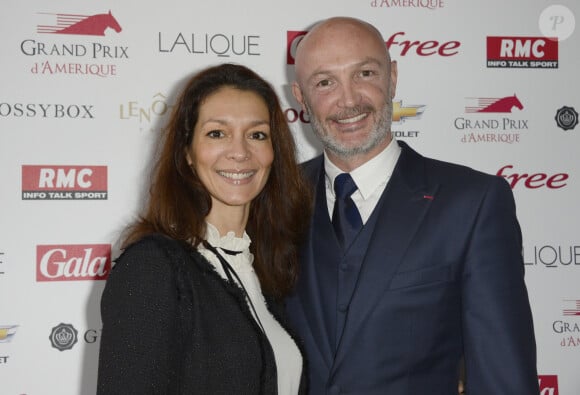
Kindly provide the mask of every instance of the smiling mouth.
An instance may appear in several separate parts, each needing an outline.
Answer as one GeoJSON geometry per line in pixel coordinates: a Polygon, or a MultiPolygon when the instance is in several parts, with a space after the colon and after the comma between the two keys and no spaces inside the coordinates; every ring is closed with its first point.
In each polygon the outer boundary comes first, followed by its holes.
{"type": "Polygon", "coordinates": [[[360,121],[368,116],[368,113],[362,113],[353,117],[342,119],[336,119],[336,122],[342,124],[348,124],[360,121]]]}
{"type": "Polygon", "coordinates": [[[238,182],[242,180],[247,179],[254,175],[255,173],[254,171],[240,172],[234,172],[218,171],[218,174],[224,177],[238,182]]]}

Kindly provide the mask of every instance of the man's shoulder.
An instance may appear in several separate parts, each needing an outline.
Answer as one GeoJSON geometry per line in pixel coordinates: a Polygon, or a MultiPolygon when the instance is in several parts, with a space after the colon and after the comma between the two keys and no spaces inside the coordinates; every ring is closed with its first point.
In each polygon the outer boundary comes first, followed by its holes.
{"type": "Polygon", "coordinates": [[[317,156],[306,161],[301,163],[300,166],[305,175],[310,179],[314,181],[322,168],[324,162],[324,158],[322,154],[317,156]]]}
{"type": "Polygon", "coordinates": [[[505,182],[502,178],[496,175],[473,168],[465,164],[423,156],[412,149],[408,145],[404,144],[403,150],[406,154],[407,160],[411,162],[417,163],[421,162],[425,176],[431,181],[446,184],[459,184],[466,187],[469,185],[489,185],[490,183],[505,182]]]}

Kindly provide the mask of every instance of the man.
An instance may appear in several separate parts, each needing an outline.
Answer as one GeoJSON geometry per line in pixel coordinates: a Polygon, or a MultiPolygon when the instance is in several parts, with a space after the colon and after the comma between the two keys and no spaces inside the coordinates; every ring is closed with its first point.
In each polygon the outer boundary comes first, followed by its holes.
{"type": "Polygon", "coordinates": [[[522,243],[512,192],[505,180],[464,167],[422,157],[406,144],[394,140],[390,131],[392,108],[397,79],[397,63],[391,60],[383,39],[377,29],[362,21],[350,18],[333,18],[315,25],[298,45],[295,61],[296,82],[292,86],[293,94],[310,117],[314,130],[324,145],[324,154],[303,165],[315,188],[315,210],[309,234],[301,253],[301,272],[295,292],[288,301],[289,319],[302,337],[309,365],[310,394],[403,395],[448,395],[458,393],[459,359],[465,357],[466,393],[470,395],[534,395],[539,393],[532,317],[523,276],[522,243]],[[333,189],[336,178],[338,191],[333,189]]]}

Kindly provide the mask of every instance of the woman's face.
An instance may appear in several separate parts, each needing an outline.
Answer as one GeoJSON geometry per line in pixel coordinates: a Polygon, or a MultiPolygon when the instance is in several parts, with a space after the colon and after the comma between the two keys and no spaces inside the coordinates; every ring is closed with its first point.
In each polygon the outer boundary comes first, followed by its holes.
{"type": "Polygon", "coordinates": [[[249,212],[250,203],[262,190],[266,184],[274,157],[271,136],[269,111],[264,100],[254,92],[241,90],[224,86],[206,98],[200,105],[199,115],[194,131],[192,143],[186,154],[188,163],[193,167],[212,198],[212,211],[225,208],[240,207],[249,212]]]}

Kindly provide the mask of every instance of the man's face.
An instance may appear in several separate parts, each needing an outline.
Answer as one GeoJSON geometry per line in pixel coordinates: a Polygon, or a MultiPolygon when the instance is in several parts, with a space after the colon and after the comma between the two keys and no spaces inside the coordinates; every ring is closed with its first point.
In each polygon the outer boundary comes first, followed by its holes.
{"type": "Polygon", "coordinates": [[[297,83],[293,84],[293,92],[304,109],[309,113],[313,128],[333,161],[362,164],[384,149],[390,141],[390,129],[393,97],[396,83],[396,64],[389,62],[384,42],[375,34],[364,27],[350,24],[342,24],[319,28],[307,39],[300,44],[296,62],[297,83]]]}

